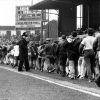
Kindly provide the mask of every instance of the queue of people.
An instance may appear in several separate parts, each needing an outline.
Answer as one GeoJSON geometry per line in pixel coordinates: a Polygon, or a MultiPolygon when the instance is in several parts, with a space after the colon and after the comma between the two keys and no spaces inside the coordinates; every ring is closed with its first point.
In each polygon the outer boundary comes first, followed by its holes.
{"type": "MultiPolygon", "coordinates": [[[[76,31],[73,31],[70,36],[66,37],[65,35],[62,35],[61,39],[58,41],[54,41],[51,39],[46,39],[46,41],[37,45],[36,46],[35,42],[29,39],[27,34],[25,31],[22,35],[22,36],[21,40],[16,42],[12,43],[12,47],[14,47],[8,52],[6,49],[5,51],[2,62],[6,59],[7,64],[9,63],[9,59],[12,54],[13,56],[14,62],[12,66],[14,67],[12,68],[18,67],[18,71],[23,71],[23,67],[26,71],[30,71],[30,69],[37,70],[35,69],[42,71],[46,71],[50,73],[55,72],[59,74],[63,77],[67,76],[68,77],[71,79],[76,79],[76,78],[80,79],[84,79],[87,78],[89,82],[96,81],[94,80],[98,81],[97,78],[99,77],[100,73],[100,35],[96,36],[95,37],[95,32],[92,28],[88,28],[90,29],[87,29],[87,36],[81,38],[78,36],[76,31]]],[[[2,48],[1,50],[3,50],[2,48]]],[[[99,35],[99,32],[98,33],[99,35]]]]}

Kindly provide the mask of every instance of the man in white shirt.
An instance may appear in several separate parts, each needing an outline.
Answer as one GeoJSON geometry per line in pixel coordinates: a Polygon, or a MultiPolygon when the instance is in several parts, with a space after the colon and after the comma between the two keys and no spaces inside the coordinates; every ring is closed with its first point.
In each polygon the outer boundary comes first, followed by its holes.
{"type": "Polygon", "coordinates": [[[93,49],[93,44],[95,39],[94,34],[94,30],[91,28],[90,27],[87,31],[88,35],[87,37],[83,39],[83,41],[81,43],[80,48],[84,48],[84,68],[86,66],[88,78],[89,79],[89,83],[93,78],[92,75],[96,72],[94,71],[95,63],[95,55],[93,49]]]}
{"type": "Polygon", "coordinates": [[[19,46],[17,42],[16,42],[13,49],[14,51],[14,57],[15,63],[13,67],[14,67],[18,66],[18,62],[19,52],[19,46]]]}

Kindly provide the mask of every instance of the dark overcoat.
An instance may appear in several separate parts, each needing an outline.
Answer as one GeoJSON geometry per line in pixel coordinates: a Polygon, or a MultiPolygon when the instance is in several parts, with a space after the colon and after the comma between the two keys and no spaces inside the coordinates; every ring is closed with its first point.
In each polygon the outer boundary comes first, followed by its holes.
{"type": "Polygon", "coordinates": [[[28,46],[27,48],[28,43],[24,38],[20,40],[19,43],[19,59],[21,60],[25,60],[23,59],[28,58],[28,46]]]}

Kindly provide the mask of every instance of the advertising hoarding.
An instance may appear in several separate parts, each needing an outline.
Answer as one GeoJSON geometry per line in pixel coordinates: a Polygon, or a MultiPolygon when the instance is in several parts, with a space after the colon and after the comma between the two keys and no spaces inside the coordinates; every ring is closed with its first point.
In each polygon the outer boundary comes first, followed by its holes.
{"type": "Polygon", "coordinates": [[[18,21],[17,23],[16,21],[17,28],[20,27],[18,28],[23,28],[28,27],[26,28],[35,27],[41,27],[41,21],[18,21]]]}
{"type": "Polygon", "coordinates": [[[31,27],[29,28],[33,27],[36,28],[34,27],[38,28],[36,27],[41,27],[41,21],[46,19],[46,14],[45,13],[43,14],[44,13],[40,10],[31,10],[30,12],[29,7],[31,6],[17,6],[16,9],[16,27],[19,28],[19,27],[22,28],[27,28],[31,27]]]}

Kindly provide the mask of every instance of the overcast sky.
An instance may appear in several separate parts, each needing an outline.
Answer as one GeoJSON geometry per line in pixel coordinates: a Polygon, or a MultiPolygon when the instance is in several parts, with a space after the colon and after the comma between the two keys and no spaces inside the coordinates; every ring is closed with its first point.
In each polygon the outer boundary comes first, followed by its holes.
{"type": "MultiPolygon", "coordinates": [[[[27,5],[31,5],[32,4],[32,0],[0,0],[0,26],[3,25],[1,26],[7,25],[11,25],[11,26],[15,25],[15,8],[16,6],[27,5]]],[[[33,0],[34,5],[35,4],[43,0],[33,0]]]]}

